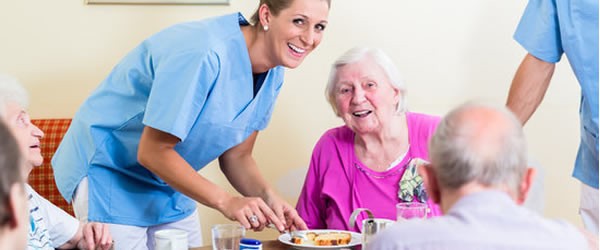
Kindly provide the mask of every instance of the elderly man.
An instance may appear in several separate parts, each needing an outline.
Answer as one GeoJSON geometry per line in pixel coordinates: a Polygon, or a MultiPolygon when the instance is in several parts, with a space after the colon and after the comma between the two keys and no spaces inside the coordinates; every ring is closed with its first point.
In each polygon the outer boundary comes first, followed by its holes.
{"type": "Polygon", "coordinates": [[[0,159],[0,249],[25,249],[27,238],[27,229],[29,225],[28,215],[27,202],[24,186],[23,177],[21,170],[24,163],[15,139],[6,125],[0,120],[0,159]]]}
{"type": "MultiPolygon", "coordinates": [[[[75,248],[82,249],[107,249],[111,247],[112,238],[106,225],[99,223],[82,223],[42,197],[28,185],[24,185],[29,199],[29,206],[31,223],[27,243],[28,249],[71,249],[75,248]]],[[[41,165],[43,161],[40,150],[40,140],[43,136],[43,132],[33,124],[25,110],[27,103],[27,94],[23,87],[12,77],[0,74],[0,118],[4,120],[15,136],[19,145],[23,148],[23,153],[25,160],[23,171],[26,178],[34,167],[41,165]]]]}
{"type": "Polygon", "coordinates": [[[419,167],[419,172],[423,176],[428,193],[433,200],[440,205],[444,216],[427,220],[415,220],[399,223],[382,232],[368,245],[369,249],[535,249],[589,249],[583,233],[575,227],[564,221],[546,219],[529,210],[519,206],[525,199],[536,170],[526,167],[527,148],[521,125],[514,115],[505,108],[478,103],[467,103],[452,111],[441,121],[430,142],[429,149],[431,164],[419,167]]]}

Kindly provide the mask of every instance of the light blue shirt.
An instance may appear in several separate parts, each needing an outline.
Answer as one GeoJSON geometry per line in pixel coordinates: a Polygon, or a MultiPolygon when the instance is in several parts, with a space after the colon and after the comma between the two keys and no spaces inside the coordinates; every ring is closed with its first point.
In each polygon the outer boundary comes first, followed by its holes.
{"type": "Polygon", "coordinates": [[[544,61],[555,63],[559,61],[563,53],[565,53],[581,87],[580,119],[581,123],[581,141],[576,160],[573,176],[588,185],[598,189],[598,153],[599,149],[598,132],[599,60],[598,56],[599,50],[598,0],[530,0],[524,13],[514,36],[515,40],[521,44],[530,54],[544,61]]]}
{"type": "Polygon", "coordinates": [[[506,193],[499,191],[483,191],[464,196],[457,201],[444,216],[436,217],[424,220],[410,220],[396,224],[378,234],[369,244],[367,249],[378,250],[401,250],[405,249],[416,250],[436,249],[453,250],[511,250],[528,249],[579,250],[588,249],[587,241],[581,232],[574,226],[565,221],[547,219],[528,209],[517,205],[506,193]]]}
{"type": "Polygon", "coordinates": [[[175,135],[182,141],[174,148],[195,170],[199,170],[227,150],[239,144],[255,131],[264,129],[270,120],[274,103],[283,81],[283,68],[279,66],[269,71],[259,92],[253,98],[253,78],[249,56],[244,37],[239,25],[247,25],[247,21],[238,13],[201,21],[178,24],[161,31],[144,41],[120,61],[110,74],[81,106],[52,161],[58,190],[69,201],[81,179],[87,175],[89,179],[89,220],[110,223],[140,226],[148,226],[177,221],[190,215],[196,208],[196,202],[175,190],[137,162],[137,149],[144,125],[175,135]]]}

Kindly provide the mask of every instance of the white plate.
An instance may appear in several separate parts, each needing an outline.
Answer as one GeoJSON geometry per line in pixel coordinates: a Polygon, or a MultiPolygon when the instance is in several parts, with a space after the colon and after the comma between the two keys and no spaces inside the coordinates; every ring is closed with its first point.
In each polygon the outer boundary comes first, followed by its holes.
{"type": "Polygon", "coordinates": [[[351,240],[349,244],[344,245],[322,246],[311,245],[303,244],[296,244],[291,242],[291,236],[285,233],[280,235],[278,238],[279,241],[283,243],[294,247],[300,249],[328,249],[349,248],[361,244],[362,238],[361,234],[355,232],[340,230],[331,230],[326,229],[322,230],[310,230],[298,231],[304,233],[313,232],[318,234],[323,233],[337,232],[350,233],[351,235],[351,240]]]}

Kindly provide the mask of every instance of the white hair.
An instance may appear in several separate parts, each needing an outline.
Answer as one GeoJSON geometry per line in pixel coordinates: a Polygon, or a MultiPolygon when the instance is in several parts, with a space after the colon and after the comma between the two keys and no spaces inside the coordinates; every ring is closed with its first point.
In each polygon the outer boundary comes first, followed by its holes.
{"type": "Polygon", "coordinates": [[[518,194],[519,187],[527,168],[527,147],[521,124],[512,112],[503,106],[498,106],[481,102],[467,102],[448,113],[439,124],[429,144],[429,155],[436,173],[436,177],[441,187],[456,189],[470,182],[474,182],[492,187],[507,187],[513,194],[518,194]],[[496,117],[503,117],[488,120],[484,117],[468,116],[467,111],[480,110],[486,112],[495,113],[496,117]],[[483,128],[478,130],[473,128],[483,128]]]}
{"type": "Polygon", "coordinates": [[[6,109],[9,102],[14,102],[18,104],[25,109],[28,107],[28,97],[27,92],[21,84],[20,84],[16,78],[6,74],[0,73],[0,117],[4,117],[6,114],[6,109]]]}
{"type": "Polygon", "coordinates": [[[406,91],[406,85],[402,78],[400,73],[392,61],[381,49],[365,47],[357,47],[349,50],[342,55],[333,64],[329,75],[329,79],[325,91],[326,98],[332,107],[336,115],[340,115],[336,105],[335,94],[335,85],[337,78],[337,72],[341,67],[358,61],[368,56],[370,56],[383,70],[387,76],[393,88],[399,91],[400,95],[400,100],[397,105],[396,109],[397,113],[402,113],[407,110],[406,91]]]}

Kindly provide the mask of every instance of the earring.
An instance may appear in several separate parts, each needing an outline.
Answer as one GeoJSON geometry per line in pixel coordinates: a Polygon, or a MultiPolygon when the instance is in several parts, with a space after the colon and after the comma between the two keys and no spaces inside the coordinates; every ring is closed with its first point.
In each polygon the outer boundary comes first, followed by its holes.
{"type": "Polygon", "coordinates": [[[268,25],[264,25],[263,28],[264,31],[268,31],[269,28],[268,25]]]}

